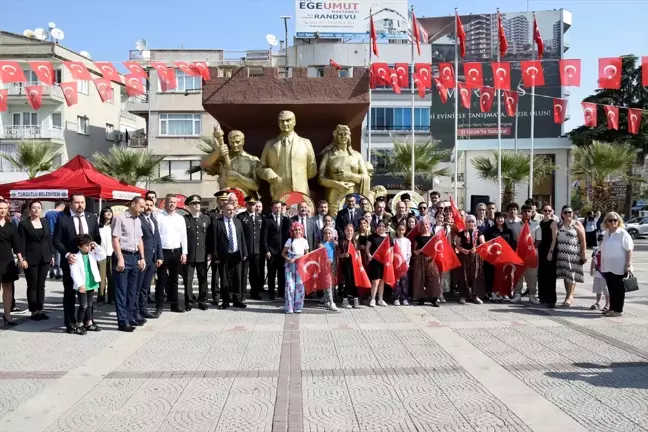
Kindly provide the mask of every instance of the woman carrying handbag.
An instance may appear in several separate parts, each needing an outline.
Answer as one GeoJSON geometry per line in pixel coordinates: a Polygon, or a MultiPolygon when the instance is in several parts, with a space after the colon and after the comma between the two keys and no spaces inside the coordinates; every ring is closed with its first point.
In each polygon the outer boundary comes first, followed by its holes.
{"type": "Polygon", "coordinates": [[[603,227],[606,231],[601,246],[601,272],[604,276],[607,284],[610,298],[610,309],[603,315],[607,317],[617,317],[622,315],[624,304],[626,288],[624,280],[627,276],[631,275],[632,267],[631,263],[634,246],[632,238],[624,228],[623,221],[618,213],[611,212],[606,215],[603,223],[603,227]]]}

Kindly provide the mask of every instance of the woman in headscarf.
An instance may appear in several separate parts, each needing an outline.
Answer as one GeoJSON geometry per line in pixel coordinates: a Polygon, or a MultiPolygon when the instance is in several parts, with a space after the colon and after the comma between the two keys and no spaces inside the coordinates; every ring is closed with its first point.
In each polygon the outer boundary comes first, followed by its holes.
{"type": "Polygon", "coordinates": [[[467,228],[455,236],[455,246],[459,252],[458,256],[462,266],[458,269],[462,270],[458,281],[458,286],[460,297],[459,304],[465,304],[467,300],[477,304],[482,304],[481,297],[485,296],[483,268],[483,261],[475,249],[479,245],[484,243],[484,238],[476,227],[476,218],[472,215],[467,215],[465,221],[467,228]]]}

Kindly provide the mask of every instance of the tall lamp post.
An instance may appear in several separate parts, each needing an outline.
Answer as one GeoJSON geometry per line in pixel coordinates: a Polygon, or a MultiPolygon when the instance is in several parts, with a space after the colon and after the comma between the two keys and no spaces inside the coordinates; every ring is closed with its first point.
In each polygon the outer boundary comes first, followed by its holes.
{"type": "Polygon", "coordinates": [[[293,17],[289,16],[280,16],[279,18],[283,20],[284,22],[285,37],[284,41],[284,45],[286,61],[286,72],[288,69],[288,44],[289,46],[288,37],[288,21],[293,17]]]}

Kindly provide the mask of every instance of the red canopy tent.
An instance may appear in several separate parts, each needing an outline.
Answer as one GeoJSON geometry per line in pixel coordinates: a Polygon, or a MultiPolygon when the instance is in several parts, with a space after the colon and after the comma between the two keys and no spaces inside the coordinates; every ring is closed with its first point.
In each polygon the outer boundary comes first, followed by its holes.
{"type": "Polygon", "coordinates": [[[129,185],[100,172],[87,160],[81,156],[77,156],[55,171],[32,179],[0,185],[0,196],[11,199],[31,199],[52,200],[67,199],[73,194],[82,194],[90,198],[110,200],[129,200],[136,196],[144,196],[146,191],[144,189],[129,185]]]}

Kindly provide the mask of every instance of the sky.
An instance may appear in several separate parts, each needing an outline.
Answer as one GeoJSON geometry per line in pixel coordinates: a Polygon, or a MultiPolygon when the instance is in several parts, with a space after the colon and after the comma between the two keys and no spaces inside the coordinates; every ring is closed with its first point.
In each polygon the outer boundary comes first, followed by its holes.
{"type": "MultiPolygon", "coordinates": [[[[280,15],[295,16],[295,0],[4,0],[0,0],[0,29],[22,34],[23,30],[44,27],[51,21],[66,32],[63,44],[76,52],[83,50],[90,52],[94,61],[111,61],[117,63],[127,60],[136,40],[143,38],[148,40],[150,49],[204,48],[243,51],[250,49],[267,49],[265,35],[271,33],[280,36],[284,31],[280,15]]],[[[459,0],[447,1],[425,0],[410,0],[418,17],[452,15],[456,6],[461,14],[495,12],[498,6],[503,13],[566,8],[573,13],[573,24],[564,37],[571,45],[564,58],[579,58],[583,61],[582,87],[570,89],[568,112],[572,115],[565,128],[569,130],[582,124],[580,102],[597,88],[598,57],[612,57],[628,54],[648,56],[648,0],[499,0],[459,0]]],[[[294,31],[293,22],[289,22],[289,35],[294,31]]]]}

